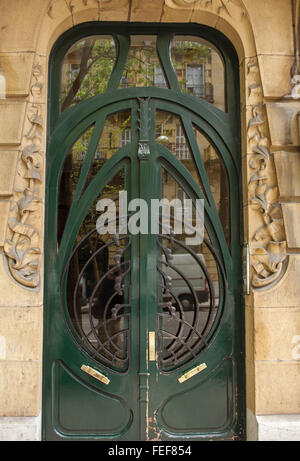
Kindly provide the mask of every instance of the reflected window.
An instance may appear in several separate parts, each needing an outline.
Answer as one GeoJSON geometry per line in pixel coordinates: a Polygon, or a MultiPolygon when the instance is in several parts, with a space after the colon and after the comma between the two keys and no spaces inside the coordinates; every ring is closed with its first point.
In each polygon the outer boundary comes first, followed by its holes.
{"type": "Polygon", "coordinates": [[[148,87],[152,86],[164,88],[167,88],[167,84],[159,60],[156,49],[156,36],[140,35],[131,36],[131,45],[123,73],[120,82],[120,88],[133,87],[148,87]]]}
{"type": "Polygon", "coordinates": [[[156,63],[155,65],[154,63],[154,86],[162,88],[167,88],[167,86],[163,72],[160,66],[156,63]]]}
{"type": "Polygon", "coordinates": [[[206,94],[205,90],[205,86],[204,65],[202,64],[200,65],[186,65],[185,73],[186,75],[186,87],[187,91],[195,96],[202,98],[205,98],[206,94]]]}
{"type": "Polygon", "coordinates": [[[182,126],[181,124],[176,124],[175,146],[175,153],[177,157],[181,160],[190,158],[190,153],[186,140],[185,135],[183,131],[182,126]]]}
{"type": "Polygon", "coordinates": [[[131,128],[125,128],[120,134],[120,147],[122,147],[131,142],[131,128]]]}
{"type": "MultiPolygon", "coordinates": [[[[116,60],[116,46],[112,35],[94,35],[82,39],[73,44],[65,55],[62,66],[60,103],[62,112],[71,106],[81,101],[106,91],[108,82],[116,60]]],[[[206,100],[222,110],[226,110],[225,92],[225,78],[224,63],[218,50],[214,48],[212,44],[198,37],[192,36],[175,36],[172,41],[170,49],[172,62],[182,91],[198,98],[206,100]]],[[[131,35],[130,40],[130,49],[119,84],[120,88],[153,86],[161,88],[168,88],[164,72],[157,54],[157,37],[153,35],[131,35]]]]}
{"type": "Polygon", "coordinates": [[[182,91],[209,102],[222,110],[225,110],[225,91],[224,68],[223,60],[216,49],[209,43],[199,37],[189,36],[175,36],[171,43],[171,57],[176,74],[182,91]]]}

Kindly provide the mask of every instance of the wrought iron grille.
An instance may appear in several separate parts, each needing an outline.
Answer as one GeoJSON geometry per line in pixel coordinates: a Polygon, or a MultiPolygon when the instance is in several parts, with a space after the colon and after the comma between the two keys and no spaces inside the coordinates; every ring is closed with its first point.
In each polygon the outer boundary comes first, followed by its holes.
{"type": "Polygon", "coordinates": [[[158,249],[161,255],[157,265],[158,277],[158,311],[157,315],[158,357],[158,366],[163,371],[171,371],[176,369],[196,357],[208,347],[222,315],[226,300],[227,288],[224,270],[220,261],[210,242],[205,237],[203,242],[217,263],[218,269],[218,282],[214,281],[202,258],[189,247],[172,235],[164,235],[160,234],[157,239],[158,249]],[[173,262],[175,246],[185,252],[193,263],[193,270],[203,282],[204,290],[199,291],[193,284],[192,280],[177,266],[173,262]],[[178,293],[174,283],[174,279],[181,280],[182,295],[178,293]]]}
{"type": "Polygon", "coordinates": [[[64,269],[61,285],[61,298],[62,306],[66,305],[65,315],[67,311],[75,339],[81,348],[97,361],[117,371],[126,371],[129,365],[130,295],[130,278],[131,262],[128,256],[131,243],[130,235],[112,235],[105,243],[99,239],[99,245],[84,261],[77,269],[81,250],[91,237],[95,237],[96,228],[85,235],[75,247],[64,269]],[[95,265],[98,269],[96,277],[91,277],[91,273],[95,272],[95,265]],[[107,264],[108,259],[111,259],[112,264],[107,264]],[[74,277],[74,268],[77,272],[74,277]],[[103,261],[107,262],[103,267],[103,261]]]}

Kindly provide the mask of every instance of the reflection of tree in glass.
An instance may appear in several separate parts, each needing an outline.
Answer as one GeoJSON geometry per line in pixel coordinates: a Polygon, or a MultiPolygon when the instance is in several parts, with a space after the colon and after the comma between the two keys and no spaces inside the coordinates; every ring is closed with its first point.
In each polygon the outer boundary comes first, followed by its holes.
{"type": "Polygon", "coordinates": [[[175,66],[178,65],[184,65],[187,61],[190,64],[199,64],[205,62],[205,58],[211,55],[211,48],[204,44],[199,42],[183,40],[181,41],[176,41],[172,42],[171,50],[171,54],[174,61],[175,66]]]}
{"type": "MultiPolygon", "coordinates": [[[[98,94],[104,93],[116,60],[116,47],[112,38],[89,37],[78,42],[70,49],[66,58],[67,72],[61,94],[61,112],[71,106],[98,94]]],[[[153,85],[167,87],[153,40],[153,45],[137,44],[131,47],[120,83],[121,87],[149,86],[153,85]]],[[[94,127],[90,127],[81,136],[73,146],[65,164],[60,187],[61,195],[60,199],[63,205],[64,212],[59,212],[59,231],[58,242],[65,225],[68,214],[94,127]]],[[[130,112],[111,114],[106,120],[102,135],[86,180],[88,184],[114,152],[120,145],[120,135],[131,126],[131,116],[130,112]]],[[[174,67],[179,79],[182,91],[186,91],[186,84],[185,67],[186,63],[193,65],[202,64],[210,54],[210,48],[201,43],[183,40],[172,42],[171,53],[174,67]]],[[[87,240],[73,259],[73,264],[69,272],[68,285],[68,298],[72,300],[73,290],[80,271],[89,256],[95,253],[96,249],[106,243],[108,237],[101,236],[96,233],[87,240]]],[[[85,276],[87,297],[91,294],[94,285],[107,270],[109,264],[113,263],[113,255],[115,250],[111,250],[94,258],[88,272],[85,276]]],[[[101,198],[105,197],[113,199],[117,206],[118,192],[125,189],[124,169],[107,184],[101,194],[101,198]]],[[[88,212],[77,235],[77,243],[95,227],[99,214],[96,210],[96,204],[100,197],[97,197],[88,212]]],[[[165,128],[165,136],[171,136],[174,127],[165,128]]],[[[81,311],[78,316],[81,320],[81,311]]]]}
{"type": "Polygon", "coordinates": [[[155,47],[151,46],[137,46],[131,47],[124,70],[121,80],[121,86],[133,87],[138,86],[149,86],[153,85],[155,69],[155,66],[159,66],[159,63],[155,47]]]}
{"type": "MultiPolygon", "coordinates": [[[[114,65],[116,57],[115,45],[113,39],[98,39],[95,37],[89,37],[75,44],[68,53],[75,57],[73,58],[76,62],[76,70],[68,71],[67,82],[63,88],[61,97],[62,105],[61,110],[64,111],[70,106],[95,95],[103,93],[106,89],[108,81],[114,65]]],[[[121,87],[149,86],[161,83],[159,79],[163,74],[157,54],[155,45],[132,45],[124,69],[120,84],[121,87]],[[157,77],[157,81],[155,84],[155,77],[157,77]]],[[[182,91],[186,91],[186,86],[185,65],[201,65],[211,54],[211,48],[203,43],[184,40],[172,41],[171,54],[174,67],[177,74],[182,91]]]]}
{"type": "Polygon", "coordinates": [[[114,65],[116,52],[113,40],[103,39],[88,38],[77,43],[72,49],[72,53],[76,54],[80,59],[78,63],[78,69],[74,72],[68,71],[68,84],[63,88],[62,95],[62,112],[70,106],[94,95],[103,93],[106,88],[108,80],[114,65]]]}

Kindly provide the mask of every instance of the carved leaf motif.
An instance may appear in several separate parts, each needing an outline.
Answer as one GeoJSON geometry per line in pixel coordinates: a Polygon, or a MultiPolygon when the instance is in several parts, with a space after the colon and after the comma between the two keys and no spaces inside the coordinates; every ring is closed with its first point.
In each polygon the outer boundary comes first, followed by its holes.
{"type": "Polygon", "coordinates": [[[254,61],[248,64],[248,73],[252,73],[251,84],[248,85],[250,103],[254,104],[251,112],[252,116],[249,120],[247,133],[249,146],[254,154],[249,161],[249,165],[255,172],[250,176],[249,185],[256,185],[252,191],[254,195],[251,197],[250,202],[261,214],[264,225],[259,228],[254,234],[250,246],[252,248],[251,257],[251,264],[253,269],[252,286],[256,288],[266,287],[271,284],[276,282],[280,276],[283,266],[283,261],[287,258],[281,207],[278,201],[278,186],[270,184],[271,179],[269,162],[271,154],[269,148],[269,139],[264,135],[266,122],[263,113],[261,85],[258,83],[253,82],[253,74],[258,70],[254,61]]]}
{"type": "Polygon", "coordinates": [[[21,157],[25,164],[26,164],[27,170],[25,174],[24,175],[25,178],[31,179],[35,179],[41,182],[40,166],[39,149],[37,145],[33,144],[24,148],[22,152],[22,156],[21,157]]]}
{"type": "Polygon", "coordinates": [[[272,239],[274,240],[274,243],[278,241],[283,237],[282,234],[283,234],[282,229],[282,222],[280,221],[273,221],[268,225],[268,229],[272,239]]]}
{"type": "Polygon", "coordinates": [[[20,273],[26,278],[33,276],[33,278],[35,278],[38,265],[38,260],[34,261],[31,261],[31,263],[26,265],[24,268],[20,269],[20,273]]]}
{"type": "Polygon", "coordinates": [[[269,176],[265,170],[266,169],[259,169],[261,170],[257,170],[251,177],[249,181],[249,183],[255,182],[256,181],[260,181],[267,180],[269,176]]]}
{"type": "Polygon", "coordinates": [[[265,240],[269,238],[269,234],[266,226],[263,226],[263,227],[256,231],[253,238],[254,238],[255,241],[261,241],[265,240]]]}
{"type": "Polygon", "coordinates": [[[259,70],[257,63],[254,61],[249,61],[247,65],[247,68],[248,74],[252,72],[253,72],[257,73],[259,70]]]}
{"type": "Polygon", "coordinates": [[[283,261],[286,259],[286,241],[278,242],[270,241],[267,246],[267,249],[261,247],[254,250],[253,255],[254,258],[253,267],[256,273],[253,276],[252,284],[256,287],[265,286],[275,281],[280,273],[282,266],[283,261]]]}
{"type": "Polygon", "coordinates": [[[43,121],[42,117],[38,114],[34,114],[30,119],[31,123],[38,125],[41,127],[43,126],[43,121]]]}
{"type": "Polygon", "coordinates": [[[267,203],[264,197],[260,198],[261,197],[255,197],[251,199],[251,203],[255,205],[259,208],[263,210],[264,213],[267,208],[267,203]]]}
{"type": "Polygon", "coordinates": [[[270,257],[271,266],[273,270],[276,269],[279,263],[283,262],[286,256],[286,241],[281,242],[277,242],[271,241],[268,245],[268,250],[270,257]]]}
{"type": "Polygon", "coordinates": [[[268,161],[270,156],[270,154],[269,150],[266,146],[262,145],[257,145],[252,148],[253,152],[257,153],[263,160],[268,161]]]}
{"type": "Polygon", "coordinates": [[[25,163],[26,162],[28,158],[33,162],[35,161],[36,155],[37,154],[39,153],[39,146],[35,144],[32,144],[25,147],[22,152],[22,159],[25,163]]]}
{"type": "MultiPolygon", "coordinates": [[[[42,137],[43,121],[40,104],[34,102],[29,106],[27,117],[31,125],[28,131],[24,136],[25,142],[30,141],[30,144],[24,147],[17,167],[17,173],[14,188],[18,195],[19,199],[11,199],[10,216],[8,222],[8,227],[11,234],[6,240],[4,244],[4,250],[8,260],[8,264],[12,275],[17,282],[27,287],[33,288],[37,287],[40,282],[39,269],[39,259],[35,256],[40,254],[39,241],[39,233],[35,226],[32,225],[31,215],[38,215],[40,199],[37,194],[37,183],[41,183],[41,164],[40,147],[39,143],[42,137]]],[[[42,73],[42,67],[38,64],[32,68],[32,73],[34,81],[31,87],[31,93],[34,97],[39,95],[43,85],[39,80],[42,73]]],[[[52,3],[48,10],[48,14],[51,15],[52,3]]]]}
{"type": "Polygon", "coordinates": [[[6,239],[4,243],[4,250],[7,255],[11,258],[16,260],[17,262],[19,259],[19,257],[16,251],[15,243],[11,240],[10,239],[6,239]]]}
{"type": "Polygon", "coordinates": [[[266,195],[266,199],[269,204],[270,204],[278,199],[278,187],[276,186],[272,186],[274,187],[268,187],[265,194],[266,195]]]}
{"type": "Polygon", "coordinates": [[[255,127],[261,125],[265,123],[265,119],[264,121],[261,117],[261,114],[257,114],[255,117],[250,119],[248,123],[248,128],[249,128],[253,126],[255,127]]]}
{"type": "Polygon", "coordinates": [[[27,237],[30,239],[32,238],[37,231],[36,230],[33,226],[26,224],[23,223],[14,219],[10,219],[9,222],[9,227],[13,232],[27,237]]]}
{"type": "Polygon", "coordinates": [[[242,14],[245,15],[245,7],[241,4],[240,0],[169,0],[167,4],[171,7],[176,5],[185,8],[189,7],[190,8],[195,8],[198,6],[203,9],[215,7],[215,11],[219,14],[223,11],[227,13],[231,17],[230,8],[230,4],[233,4],[237,6],[242,10],[242,14]]]}
{"type": "MultiPolygon", "coordinates": [[[[256,169],[260,168],[260,163],[261,165],[262,158],[256,155],[257,156],[253,156],[249,161],[249,165],[252,169],[256,169]]],[[[250,184],[250,181],[249,182],[250,184]]]]}
{"type": "Polygon", "coordinates": [[[260,95],[261,93],[261,88],[259,84],[252,84],[248,86],[248,95],[251,96],[256,95],[260,95]]]}
{"type": "Polygon", "coordinates": [[[273,221],[279,221],[281,224],[283,221],[281,210],[281,207],[279,203],[277,202],[273,203],[272,203],[269,208],[269,214],[271,217],[273,221]]]}
{"type": "Polygon", "coordinates": [[[39,170],[33,166],[31,166],[30,168],[29,166],[27,173],[25,174],[25,178],[30,179],[34,179],[39,181],[40,183],[41,181],[41,176],[39,170]]]}
{"type": "Polygon", "coordinates": [[[36,95],[38,95],[38,97],[41,93],[41,91],[43,87],[43,85],[39,83],[36,83],[32,86],[31,90],[31,94],[35,96],[36,95]]]}

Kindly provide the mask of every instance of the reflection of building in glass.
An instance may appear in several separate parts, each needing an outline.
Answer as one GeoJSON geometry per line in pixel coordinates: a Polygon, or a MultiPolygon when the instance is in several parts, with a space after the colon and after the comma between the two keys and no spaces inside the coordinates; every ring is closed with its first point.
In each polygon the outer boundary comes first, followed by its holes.
{"type": "MultiPolygon", "coordinates": [[[[73,45],[65,56],[62,67],[62,109],[65,110],[68,106],[87,98],[105,91],[116,57],[116,49],[112,36],[96,36],[81,40],[73,45]]],[[[176,36],[170,44],[171,59],[182,91],[207,101],[221,109],[225,110],[224,89],[224,69],[223,62],[219,54],[213,47],[197,37],[188,38],[176,36]]],[[[161,66],[156,49],[156,36],[131,36],[131,45],[120,82],[120,88],[145,86],[144,87],[154,86],[162,88],[168,88],[168,83],[161,66]]]]}
{"type": "Polygon", "coordinates": [[[129,127],[122,130],[121,129],[120,136],[120,147],[122,147],[131,142],[131,128],[129,127]]]}
{"type": "MultiPolygon", "coordinates": [[[[196,37],[184,37],[176,36],[170,44],[170,57],[182,92],[203,100],[214,105],[220,109],[225,111],[224,84],[224,66],[219,54],[211,45],[196,37]]],[[[79,41],[70,49],[65,58],[62,73],[62,110],[87,98],[105,91],[115,60],[115,44],[110,36],[98,36],[79,41]]],[[[151,87],[168,88],[167,80],[160,63],[156,49],[156,36],[131,36],[131,46],[119,84],[119,88],[142,87],[151,87]]],[[[212,193],[217,211],[227,239],[229,242],[228,180],[221,160],[215,149],[199,130],[193,127],[198,150],[194,154],[200,156],[212,193]]],[[[189,172],[199,186],[203,191],[202,181],[198,176],[190,144],[179,116],[158,110],[156,114],[155,131],[154,135],[157,143],[161,144],[179,160],[189,172]]],[[[104,124],[91,168],[89,181],[119,149],[131,143],[132,139],[132,121],[130,111],[120,111],[108,116],[104,124]]],[[[73,183],[68,186],[75,189],[93,132],[93,127],[90,127],[75,143],[66,162],[66,173],[73,183]]],[[[176,181],[166,170],[162,168],[162,196],[170,201],[180,199],[181,203],[189,197],[183,186],[176,181]]],[[[125,188],[124,175],[117,175],[103,191],[101,197],[111,198],[117,202],[118,192],[125,188]]],[[[217,280],[217,272],[214,259],[204,247],[196,250],[204,254],[207,266],[212,276],[213,280],[217,280]]],[[[108,256],[109,265],[113,262],[115,250],[111,249],[108,256]]],[[[95,215],[87,217],[88,226],[95,222],[95,215]]],[[[71,201],[66,194],[61,197],[62,202],[71,201]]]]}

